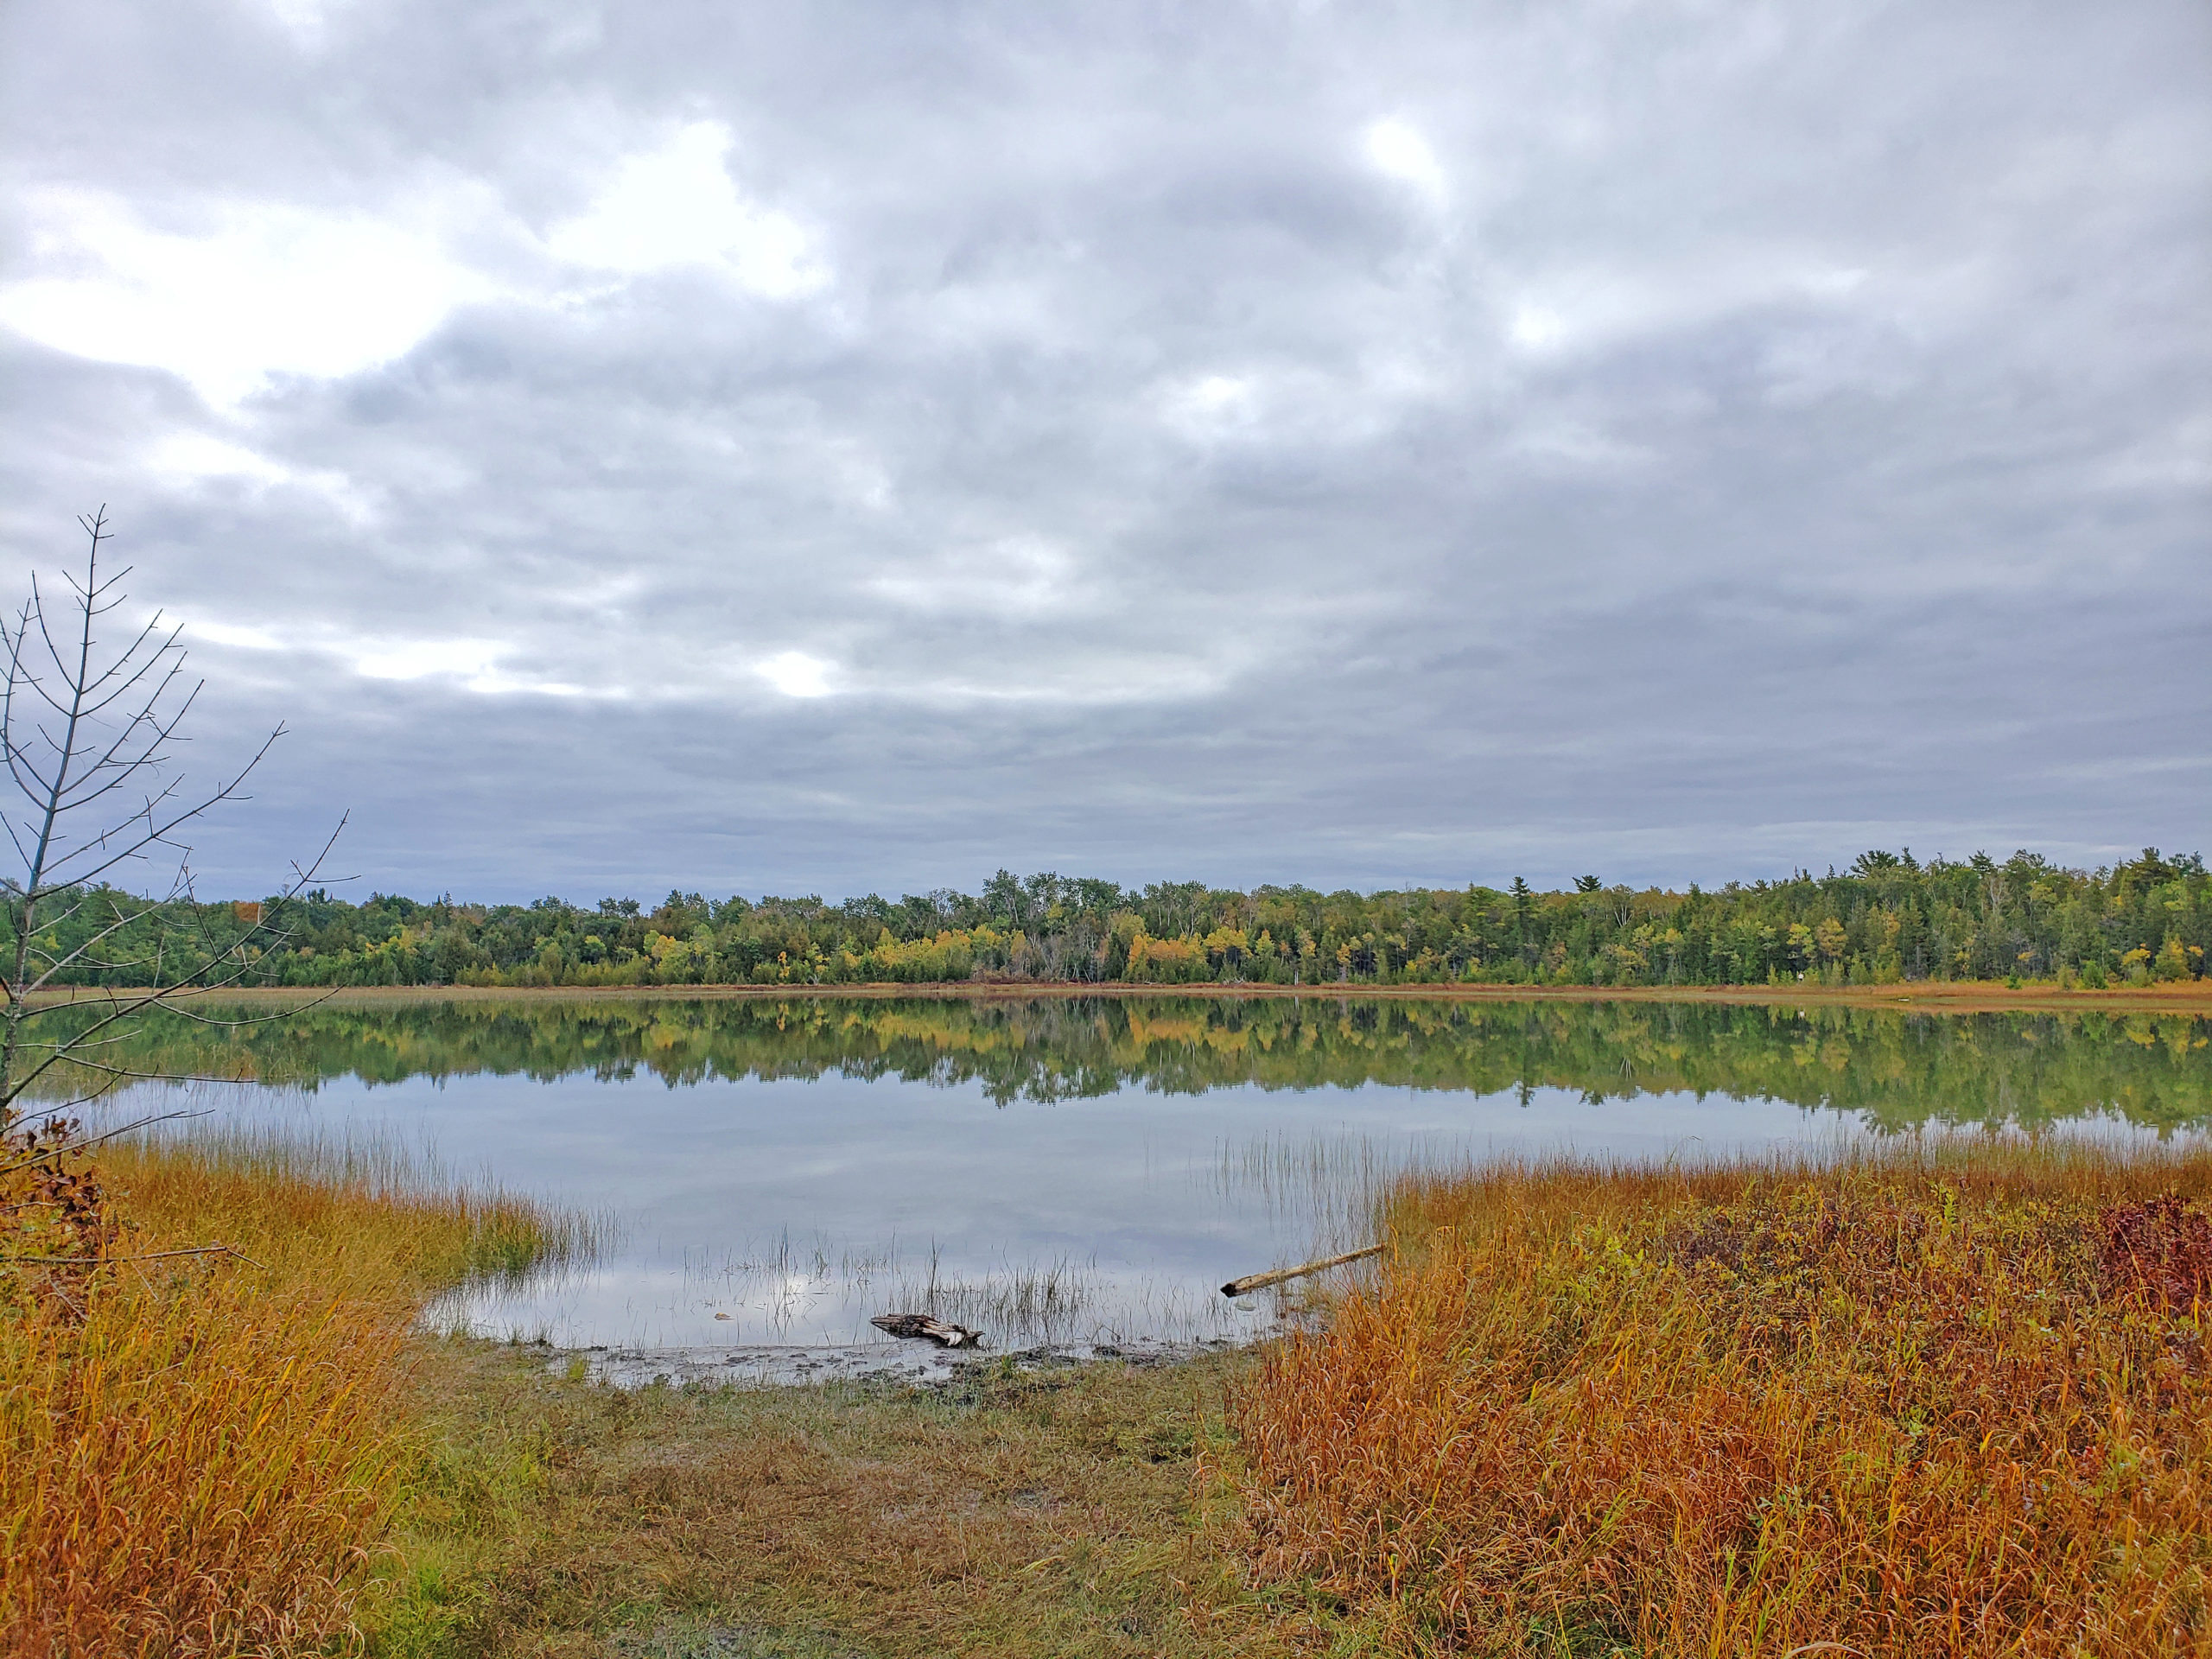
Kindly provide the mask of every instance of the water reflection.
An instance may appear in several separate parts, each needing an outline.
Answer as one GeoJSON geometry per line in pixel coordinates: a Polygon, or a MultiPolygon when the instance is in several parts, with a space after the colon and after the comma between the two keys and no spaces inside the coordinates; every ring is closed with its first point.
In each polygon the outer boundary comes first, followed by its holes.
{"type": "Polygon", "coordinates": [[[585,1073],[607,1082],[648,1074],[673,1086],[717,1078],[886,1077],[947,1087],[973,1084],[1000,1105],[1105,1096],[1131,1087],[1179,1094],[1246,1084],[1273,1090],[1376,1084],[1484,1093],[1546,1087],[1571,1090],[1594,1102],[1665,1092],[1718,1093],[1866,1114],[1881,1128],[2005,1122],[2024,1128],[2105,1112],[2152,1129],[2200,1126],[2212,1115],[2212,1070],[2204,1057],[2212,1020],[2200,1014],[2106,1012],[1948,1014],[1905,1009],[1612,1002],[1433,1002],[1349,998],[1159,999],[435,1000],[326,1003],[286,1020],[228,1030],[175,1021],[149,1023],[129,1061],[145,1067],[305,1084],[346,1076],[372,1084],[486,1073],[550,1079],[585,1073]]]}
{"type": "Polygon", "coordinates": [[[1637,1157],[1710,1154],[1971,1124],[2041,1129],[2070,1121],[2160,1135],[2203,1126],[2212,1109],[2207,1020],[2190,1015],[1928,1014],[1913,1011],[1618,1003],[1453,1003],[1346,999],[672,1000],[333,1002],[275,1025],[175,1029],[143,1040],[141,1065],[252,1080],[221,1102],[222,1116],[327,1131],[353,1125],[432,1142],[447,1164],[619,1218],[626,1242],[591,1268],[480,1295],[446,1312],[475,1330],[578,1344],[841,1343],[869,1340],[872,1313],[928,1310],[1012,1342],[1111,1342],[1238,1336],[1274,1316],[1274,1303],[1232,1307],[1211,1290],[1228,1278],[1364,1239],[1361,1196],[1406,1166],[1560,1149],[1637,1157]]]}

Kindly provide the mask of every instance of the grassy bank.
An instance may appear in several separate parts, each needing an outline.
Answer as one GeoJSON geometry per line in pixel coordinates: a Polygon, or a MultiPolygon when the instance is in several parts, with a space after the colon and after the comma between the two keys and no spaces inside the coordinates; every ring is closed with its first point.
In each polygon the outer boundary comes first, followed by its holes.
{"type": "Polygon", "coordinates": [[[1392,1262],[1376,1286],[1344,1299],[1325,1333],[1292,1339],[1268,1359],[1233,1412],[1247,1546],[1262,1580],[1300,1585],[1374,1623],[1385,1651],[1732,1656],[2202,1653],[2212,1647],[2212,1390],[2202,1324],[2212,1287],[2212,1224],[2198,1205],[2212,1179],[2204,1151],[2127,1157],[2013,1145],[1822,1167],[1746,1166],[1707,1171],[1504,1170],[1410,1185],[1394,1201],[1392,1262]]]}
{"type": "Polygon", "coordinates": [[[429,1433],[388,1598],[375,1614],[381,1652],[395,1656],[652,1656],[656,1659],[884,1659],[895,1656],[1260,1656],[1317,1650],[1342,1621],[1283,1611],[1270,1592],[1249,1588],[1242,1556],[1206,1512],[1218,1479],[1198,1477],[1201,1454],[1224,1452],[1224,1393],[1250,1361],[1236,1355],[1154,1370],[1103,1365],[1030,1374],[988,1363],[949,1390],[849,1383],[809,1389],[648,1389],[631,1394],[550,1374],[542,1352],[448,1344],[423,1370],[429,1433]]]}
{"type": "Polygon", "coordinates": [[[980,1367],[950,1389],[609,1390],[539,1351],[406,1334],[438,1287],[562,1249],[568,1235],[524,1205],[457,1192],[385,1160],[240,1141],[118,1152],[103,1172],[138,1229],[115,1243],[118,1256],[221,1240],[251,1257],[124,1262],[80,1287],[83,1317],[22,1306],[1,1326],[0,1650],[35,1655],[367,1651],[396,1659],[550,1655],[763,1659],[767,1656],[1430,1654],[1686,1656],[2177,1654],[2212,1649],[2212,1376],[2202,1319],[2212,1286],[2212,1155],[2200,1148],[2127,1153],[2000,1141],[1818,1166],[1504,1168],[1414,1180],[1386,1198],[1386,1265],[1333,1301],[1326,1327],[1263,1351],[1160,1369],[980,1367]]]}
{"type": "MultiPolygon", "coordinates": [[[[86,1174],[109,1224],[105,1266],[48,1271],[16,1263],[0,1293],[0,1649],[27,1655],[305,1652],[347,1636],[354,1600],[413,1460],[406,1328],[431,1296],[473,1274],[506,1272],[575,1238],[526,1204],[457,1189],[376,1153],[233,1138],[168,1146],[112,1144],[86,1174]],[[164,1256],[219,1241],[236,1254],[164,1256]]],[[[18,1171],[10,1204],[36,1198],[18,1171]]],[[[17,1207],[10,1226],[38,1216],[17,1207]]]]}

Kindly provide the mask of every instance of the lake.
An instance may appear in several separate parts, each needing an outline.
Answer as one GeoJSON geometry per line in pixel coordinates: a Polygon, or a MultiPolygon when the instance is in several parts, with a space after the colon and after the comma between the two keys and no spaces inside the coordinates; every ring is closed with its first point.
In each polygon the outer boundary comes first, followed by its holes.
{"type": "Polygon", "coordinates": [[[1227,1302],[1215,1288],[1230,1278],[1366,1241],[1364,1196],[1395,1169],[1553,1153],[1640,1160],[1848,1145],[1936,1129],[2173,1135],[2212,1123],[2212,1020],[2192,1014],[1980,1014],[1698,1003],[1139,997],[681,999],[679,997],[336,1001],[265,1025],[150,1030],[130,1058],[138,1067],[244,1080],[230,1086],[143,1084],[109,1109],[137,1112],[184,1094],[215,1124],[434,1149],[443,1167],[594,1214],[607,1240],[594,1262],[454,1300],[437,1317],[476,1332],[582,1347],[705,1348],[868,1342],[870,1314],[926,1308],[985,1330],[1000,1346],[1233,1340],[1279,1317],[1271,1296],[1227,1302]]]}

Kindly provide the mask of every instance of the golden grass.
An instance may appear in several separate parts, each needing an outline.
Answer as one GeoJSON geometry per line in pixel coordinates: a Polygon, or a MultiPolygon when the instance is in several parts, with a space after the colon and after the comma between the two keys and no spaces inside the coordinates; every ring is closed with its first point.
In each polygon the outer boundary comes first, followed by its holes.
{"type": "Polygon", "coordinates": [[[2202,1324],[2212,1292],[2212,1226],[2195,1205],[2143,1203],[2167,1192],[2196,1201],[2212,1186],[2212,1155],[2201,1149],[2135,1155],[2012,1145],[1815,1163],[1636,1171],[1561,1165],[1412,1181],[1390,1203],[1395,1252],[1376,1285],[1345,1296],[1325,1332],[1287,1341],[1235,1402],[1247,1545],[1263,1579],[1299,1586],[1373,1622],[1388,1651],[1740,1656],[2171,1655],[2212,1652],[2212,1383],[2202,1324]]]}
{"type": "Polygon", "coordinates": [[[0,1647],[15,1655],[202,1655],[296,1650],[349,1638],[352,1604],[408,1458],[404,1332],[430,1295],[470,1273],[508,1269],[566,1239],[526,1204],[413,1179],[402,1160],[360,1151],[236,1137],[209,1141],[118,1146],[102,1157],[100,1174],[127,1230],[111,1253],[126,1258],[220,1241],[248,1256],[112,1262],[86,1277],[80,1306],[29,1295],[0,1308],[0,1647]]]}

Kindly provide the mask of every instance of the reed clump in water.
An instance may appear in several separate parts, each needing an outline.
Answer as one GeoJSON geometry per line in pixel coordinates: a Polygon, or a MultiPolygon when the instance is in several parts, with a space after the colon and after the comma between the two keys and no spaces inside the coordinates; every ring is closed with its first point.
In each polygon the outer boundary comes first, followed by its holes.
{"type": "Polygon", "coordinates": [[[1399,1651],[1875,1656],[2203,1653],[2212,1643],[2212,1385],[2204,1320],[2212,1309],[2212,1157],[2201,1149],[2139,1155],[2012,1145],[1813,1162],[1640,1170],[1563,1163],[1404,1180],[1386,1205],[1395,1249],[1376,1281],[1344,1295],[1326,1331],[1288,1338],[1237,1400],[1248,1542],[1265,1578],[1297,1581],[1370,1618],[1399,1651]]]}
{"type": "Polygon", "coordinates": [[[0,1302],[0,1649],[7,1652],[215,1655],[313,1649],[348,1637],[351,1605],[409,1459],[402,1339],[426,1300],[453,1283],[581,1243],[526,1203],[425,1178],[389,1151],[236,1135],[205,1141],[110,1145],[94,1172],[117,1233],[103,1265],[67,1280],[55,1295],[38,1275],[16,1275],[0,1302]],[[239,1254],[159,1259],[155,1253],[217,1241],[239,1254]]]}

